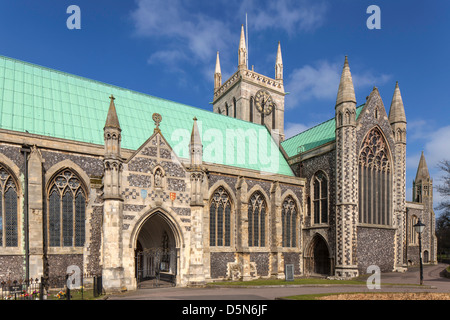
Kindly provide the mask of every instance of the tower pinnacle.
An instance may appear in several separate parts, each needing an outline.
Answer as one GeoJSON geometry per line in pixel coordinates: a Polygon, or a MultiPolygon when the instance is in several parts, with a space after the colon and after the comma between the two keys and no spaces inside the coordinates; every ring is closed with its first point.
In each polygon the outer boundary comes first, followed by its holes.
{"type": "Polygon", "coordinates": [[[336,107],[342,103],[347,102],[352,102],[356,103],[356,101],[353,83],[347,56],[346,55],[343,70],[341,76],[338,92],[336,103],[336,107]]]}
{"type": "Polygon", "coordinates": [[[214,77],[214,88],[215,90],[219,88],[222,84],[222,78],[220,64],[219,55],[219,51],[217,51],[216,63],[214,77]]]}
{"type": "Polygon", "coordinates": [[[394,92],[389,113],[389,121],[391,125],[398,122],[405,122],[406,124],[406,119],[404,107],[399,87],[398,82],[396,82],[396,84],[394,92]]]}
{"type": "Polygon", "coordinates": [[[247,69],[247,51],[245,42],[245,38],[244,25],[242,24],[241,28],[241,32],[239,45],[238,56],[238,69],[247,69]]]}
{"type": "Polygon", "coordinates": [[[283,80],[283,64],[282,60],[281,47],[280,42],[278,42],[277,57],[276,56],[275,73],[275,79],[278,80],[283,80]]]}

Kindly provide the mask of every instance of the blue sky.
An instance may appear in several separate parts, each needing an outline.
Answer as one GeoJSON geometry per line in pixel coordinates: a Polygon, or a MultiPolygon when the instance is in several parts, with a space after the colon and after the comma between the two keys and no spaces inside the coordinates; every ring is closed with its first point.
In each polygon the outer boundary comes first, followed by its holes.
{"type": "MultiPolygon", "coordinates": [[[[158,0],[97,1],[27,0],[4,1],[0,1],[0,54],[201,108],[212,110],[213,79],[216,51],[220,51],[221,67],[224,81],[236,71],[240,27],[248,13],[249,47],[249,66],[254,66],[255,71],[273,77],[277,43],[281,41],[284,68],[285,90],[290,93],[286,98],[285,127],[288,136],[334,117],[334,106],[344,56],[348,55],[354,82],[358,104],[362,104],[374,86],[378,87],[388,113],[396,81],[400,85],[408,123],[407,166],[407,200],[411,200],[411,187],[423,149],[435,184],[439,184],[439,170],[435,167],[441,159],[450,159],[450,92],[449,88],[450,66],[450,2],[445,0],[426,1],[348,0],[291,0],[276,1],[226,0],[204,1],[158,0]],[[66,12],[68,5],[78,5],[81,10],[81,30],[69,30],[65,24],[69,16],[66,12]],[[369,16],[366,12],[369,5],[378,5],[381,10],[381,30],[369,30],[365,24],[369,16]]],[[[440,197],[435,191],[435,205],[440,197]]]]}

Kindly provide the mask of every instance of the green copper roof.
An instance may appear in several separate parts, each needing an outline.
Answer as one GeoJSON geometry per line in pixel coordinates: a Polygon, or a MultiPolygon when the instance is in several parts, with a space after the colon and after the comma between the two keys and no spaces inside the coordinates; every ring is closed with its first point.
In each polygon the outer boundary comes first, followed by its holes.
{"type": "MultiPolygon", "coordinates": [[[[284,149],[289,157],[297,155],[300,151],[305,152],[314,148],[322,145],[328,142],[335,140],[335,117],[329,120],[317,125],[298,134],[282,142],[281,144],[284,149]]],[[[358,118],[361,111],[362,111],[364,104],[356,108],[356,118],[358,118]]]]}
{"type": "Polygon", "coordinates": [[[197,117],[204,150],[203,161],[262,171],[293,176],[292,171],[265,127],[219,114],[99,82],[9,58],[0,56],[0,128],[96,144],[103,145],[103,130],[110,102],[109,95],[114,94],[117,113],[122,131],[122,148],[136,150],[153,134],[155,125],[152,119],[153,112],[161,114],[162,120],[160,126],[161,132],[179,157],[189,158],[189,144],[194,116],[197,117]]]}

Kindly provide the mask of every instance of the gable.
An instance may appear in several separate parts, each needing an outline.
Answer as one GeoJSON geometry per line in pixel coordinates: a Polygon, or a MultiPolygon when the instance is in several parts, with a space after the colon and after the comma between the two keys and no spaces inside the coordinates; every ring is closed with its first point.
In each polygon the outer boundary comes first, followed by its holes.
{"type": "Polygon", "coordinates": [[[198,118],[203,129],[202,142],[205,149],[203,161],[278,174],[293,176],[291,169],[265,127],[186,105],[96,81],[39,66],[13,59],[0,56],[0,128],[15,131],[25,132],[52,137],[103,145],[103,132],[109,104],[108,97],[112,94],[115,98],[115,104],[122,131],[122,148],[136,150],[153,134],[154,124],[151,116],[158,112],[162,117],[160,131],[179,158],[189,158],[189,141],[194,117],[198,118]],[[240,140],[242,133],[246,138],[240,140]]]}
{"type": "Polygon", "coordinates": [[[388,118],[383,102],[377,88],[374,89],[369,96],[365,104],[360,113],[360,115],[357,119],[357,125],[356,129],[357,139],[357,149],[359,153],[359,151],[363,140],[369,131],[376,127],[380,129],[390,149],[393,157],[395,145],[394,138],[392,132],[392,128],[389,122],[388,118]]]}

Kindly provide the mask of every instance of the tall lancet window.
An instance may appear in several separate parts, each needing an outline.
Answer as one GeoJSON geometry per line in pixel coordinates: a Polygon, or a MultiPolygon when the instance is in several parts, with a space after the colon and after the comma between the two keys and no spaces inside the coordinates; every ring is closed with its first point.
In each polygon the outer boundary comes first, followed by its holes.
{"type": "Polygon", "coordinates": [[[294,201],[292,197],[288,196],[283,202],[282,207],[282,247],[297,247],[297,209],[294,201]]]}
{"type": "Polygon", "coordinates": [[[0,247],[18,247],[18,198],[17,185],[15,180],[6,168],[0,164],[0,247]]]}
{"type": "Polygon", "coordinates": [[[324,224],[328,223],[328,181],[326,176],[323,171],[318,171],[314,176],[312,182],[312,193],[314,217],[314,224],[324,224]]]}
{"type": "Polygon", "coordinates": [[[363,141],[359,157],[359,170],[358,175],[359,191],[358,195],[359,199],[359,222],[364,224],[387,225],[391,225],[392,180],[391,175],[392,168],[390,161],[388,146],[382,134],[378,128],[373,128],[366,136],[363,141]]]}
{"type": "Polygon", "coordinates": [[[231,205],[230,198],[228,194],[223,187],[219,187],[214,193],[210,202],[210,246],[230,246],[231,230],[231,205]]]}
{"type": "Polygon", "coordinates": [[[48,242],[50,247],[80,247],[84,246],[85,238],[85,224],[86,202],[86,193],[79,178],[71,170],[62,170],[52,181],[49,188],[47,228],[48,230],[48,242]]]}
{"type": "Polygon", "coordinates": [[[262,247],[265,246],[266,214],[267,210],[267,206],[263,196],[260,192],[255,192],[250,198],[248,205],[248,246],[258,246],[262,247]]]}

